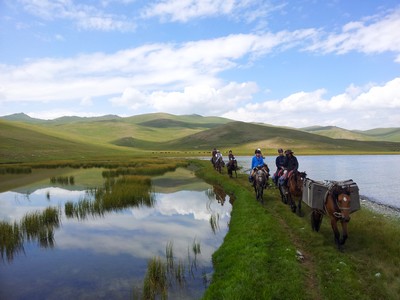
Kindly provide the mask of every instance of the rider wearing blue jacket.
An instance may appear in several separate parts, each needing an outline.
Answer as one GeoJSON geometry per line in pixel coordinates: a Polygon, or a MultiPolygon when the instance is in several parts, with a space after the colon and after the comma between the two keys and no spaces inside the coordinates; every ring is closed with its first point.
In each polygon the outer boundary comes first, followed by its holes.
{"type": "Polygon", "coordinates": [[[255,169],[258,167],[262,167],[264,164],[263,155],[262,157],[261,151],[259,148],[255,150],[255,154],[252,159],[251,166],[251,171],[249,177],[249,181],[252,182],[255,169]]]}
{"type": "Polygon", "coordinates": [[[259,148],[255,150],[255,154],[252,159],[251,168],[252,170],[257,167],[262,167],[264,164],[263,156],[261,155],[261,151],[259,148]]]}

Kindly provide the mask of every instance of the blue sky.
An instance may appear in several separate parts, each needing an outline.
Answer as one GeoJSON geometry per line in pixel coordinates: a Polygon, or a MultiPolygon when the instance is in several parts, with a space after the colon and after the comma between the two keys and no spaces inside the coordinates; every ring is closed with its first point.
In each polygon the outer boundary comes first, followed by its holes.
{"type": "Polygon", "coordinates": [[[218,116],[249,122],[257,122],[298,128],[315,125],[335,125],[343,128],[364,130],[381,127],[400,127],[400,2],[388,0],[365,1],[359,0],[328,1],[310,0],[289,1],[235,0],[105,0],[101,1],[49,0],[1,0],[0,5],[0,116],[23,112],[35,118],[51,119],[67,115],[84,116],[96,116],[108,114],[127,116],[156,112],[218,116]]]}

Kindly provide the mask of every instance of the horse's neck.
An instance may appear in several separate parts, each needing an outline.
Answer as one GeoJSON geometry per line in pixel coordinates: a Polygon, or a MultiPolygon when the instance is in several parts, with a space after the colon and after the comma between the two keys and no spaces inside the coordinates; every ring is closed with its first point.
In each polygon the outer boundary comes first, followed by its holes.
{"type": "Polygon", "coordinates": [[[340,211],[337,201],[337,196],[331,190],[327,195],[325,203],[326,208],[329,208],[334,211],[340,211]]]}

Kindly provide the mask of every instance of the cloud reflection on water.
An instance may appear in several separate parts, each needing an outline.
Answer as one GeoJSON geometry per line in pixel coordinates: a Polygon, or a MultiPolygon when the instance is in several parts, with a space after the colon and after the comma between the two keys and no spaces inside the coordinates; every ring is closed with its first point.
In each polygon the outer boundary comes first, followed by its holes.
{"type": "MultiPolygon", "coordinates": [[[[231,211],[231,204],[227,200],[223,206],[212,195],[212,187],[208,186],[208,190],[198,191],[190,191],[186,190],[170,193],[155,193],[156,201],[153,207],[142,206],[125,209],[117,212],[107,213],[103,216],[90,216],[84,220],[78,220],[74,218],[67,218],[62,213],[61,220],[61,227],[55,231],[56,248],[60,250],[65,249],[77,249],[110,255],[127,254],[137,257],[146,258],[156,255],[165,255],[166,244],[171,240],[174,245],[174,253],[179,257],[185,257],[195,238],[201,245],[202,257],[209,261],[212,254],[222,241],[223,237],[226,233],[231,211]],[[210,223],[211,215],[217,215],[219,232],[213,233],[210,223]]],[[[62,208],[67,201],[77,202],[89,195],[84,191],[73,191],[55,187],[47,187],[33,191],[30,195],[13,192],[0,193],[0,200],[1,206],[0,217],[2,221],[12,222],[21,220],[23,216],[32,211],[40,211],[50,206],[57,206],[62,208]]]]}

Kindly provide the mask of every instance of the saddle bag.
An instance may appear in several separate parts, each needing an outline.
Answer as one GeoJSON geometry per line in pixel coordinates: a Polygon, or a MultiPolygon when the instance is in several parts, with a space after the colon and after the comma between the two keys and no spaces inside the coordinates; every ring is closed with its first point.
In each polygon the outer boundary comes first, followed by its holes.
{"type": "Polygon", "coordinates": [[[337,185],[350,189],[350,196],[351,200],[350,207],[350,214],[360,209],[360,204],[359,189],[356,183],[351,179],[343,181],[334,181],[330,180],[322,181],[315,181],[307,178],[304,182],[302,197],[302,201],[306,203],[310,208],[316,209],[323,210],[326,197],[329,190],[332,186],[337,185]]]}

